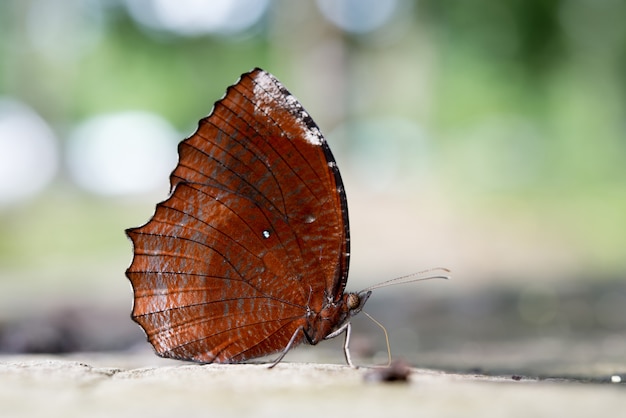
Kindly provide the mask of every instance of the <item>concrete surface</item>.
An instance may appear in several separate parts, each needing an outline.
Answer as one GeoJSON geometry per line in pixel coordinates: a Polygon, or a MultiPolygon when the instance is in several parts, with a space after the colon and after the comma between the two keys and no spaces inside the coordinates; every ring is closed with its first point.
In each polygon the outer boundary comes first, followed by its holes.
{"type": "Polygon", "coordinates": [[[273,369],[259,364],[227,365],[199,365],[158,359],[154,356],[123,354],[109,355],[83,354],[70,357],[40,356],[0,356],[0,417],[173,417],[265,417],[300,416],[333,417],[430,417],[558,417],[620,416],[626,409],[626,384],[581,383],[565,380],[541,380],[522,377],[458,374],[426,369],[413,369],[407,383],[371,383],[364,378],[371,368],[353,369],[342,365],[283,362],[273,369]]]}

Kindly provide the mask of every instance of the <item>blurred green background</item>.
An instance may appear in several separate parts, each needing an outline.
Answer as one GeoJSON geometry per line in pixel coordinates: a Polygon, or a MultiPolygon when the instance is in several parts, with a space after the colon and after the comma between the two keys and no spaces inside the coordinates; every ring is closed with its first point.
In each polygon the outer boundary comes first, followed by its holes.
{"type": "Polygon", "coordinates": [[[461,358],[465,349],[483,354],[489,342],[529,341],[536,337],[557,341],[556,351],[580,343],[596,356],[622,360],[626,341],[626,54],[626,2],[604,0],[422,1],[394,0],[332,1],[244,0],[184,1],[162,0],[12,0],[0,2],[0,337],[6,351],[36,351],[31,330],[65,341],[73,338],[78,349],[123,348],[144,337],[128,318],[132,296],[123,272],[131,260],[131,247],[122,230],[148,221],[156,203],[168,195],[168,175],[176,163],[176,143],[188,135],[240,74],[257,66],[272,72],[300,99],[327,137],[343,175],[349,201],[353,247],[349,288],[354,290],[382,280],[440,265],[453,270],[453,280],[382,290],[368,303],[406,348],[397,349],[405,356],[427,351],[450,352],[450,365],[461,358]],[[102,326],[95,333],[89,319],[96,312],[102,326]],[[400,306],[386,302],[408,297],[400,306]]]}

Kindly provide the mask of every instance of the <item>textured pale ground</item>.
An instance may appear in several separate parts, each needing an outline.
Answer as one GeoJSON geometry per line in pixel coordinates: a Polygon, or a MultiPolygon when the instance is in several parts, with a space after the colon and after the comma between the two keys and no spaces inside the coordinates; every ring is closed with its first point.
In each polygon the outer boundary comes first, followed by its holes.
{"type": "Polygon", "coordinates": [[[585,384],[559,381],[513,380],[511,376],[495,377],[453,374],[432,370],[414,369],[408,384],[369,383],[364,380],[365,368],[353,369],[340,365],[283,362],[271,370],[264,365],[200,365],[156,360],[152,357],[121,355],[101,356],[87,354],[75,355],[71,359],[51,356],[0,356],[0,417],[44,416],[49,417],[227,417],[266,416],[369,417],[417,416],[458,417],[558,417],[620,416],[626,408],[626,387],[622,384],[585,384]]]}

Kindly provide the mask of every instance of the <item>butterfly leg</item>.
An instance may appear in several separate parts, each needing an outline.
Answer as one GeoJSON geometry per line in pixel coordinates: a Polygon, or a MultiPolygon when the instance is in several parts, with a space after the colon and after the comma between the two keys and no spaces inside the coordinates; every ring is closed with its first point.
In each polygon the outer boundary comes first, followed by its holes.
{"type": "Polygon", "coordinates": [[[353,368],[357,367],[352,363],[350,354],[349,350],[349,346],[351,331],[351,326],[350,322],[347,322],[333,332],[326,336],[324,339],[330,339],[335,337],[345,331],[346,335],[344,345],[344,354],[348,365],[353,368]]]}
{"type": "Polygon", "coordinates": [[[346,330],[346,335],[344,345],[344,352],[347,364],[352,368],[356,368],[356,367],[352,362],[350,353],[349,349],[349,345],[351,332],[351,327],[350,322],[347,322],[345,332],[346,330]]]}
{"type": "Polygon", "coordinates": [[[292,347],[297,336],[299,332],[303,332],[304,328],[301,326],[296,329],[287,345],[279,355],[272,363],[268,368],[272,368],[276,366],[284,357],[287,353],[292,347]]]}

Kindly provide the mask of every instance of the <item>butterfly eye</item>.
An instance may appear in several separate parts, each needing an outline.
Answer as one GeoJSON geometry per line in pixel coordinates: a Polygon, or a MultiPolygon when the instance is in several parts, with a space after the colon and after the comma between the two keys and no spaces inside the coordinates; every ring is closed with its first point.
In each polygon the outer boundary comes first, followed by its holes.
{"type": "Polygon", "coordinates": [[[346,303],[347,307],[351,310],[355,309],[359,307],[361,302],[361,299],[358,294],[352,293],[351,293],[347,295],[346,303]]]}

